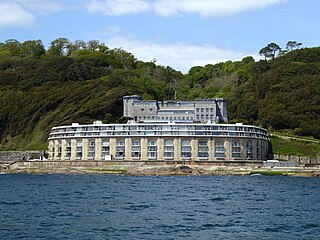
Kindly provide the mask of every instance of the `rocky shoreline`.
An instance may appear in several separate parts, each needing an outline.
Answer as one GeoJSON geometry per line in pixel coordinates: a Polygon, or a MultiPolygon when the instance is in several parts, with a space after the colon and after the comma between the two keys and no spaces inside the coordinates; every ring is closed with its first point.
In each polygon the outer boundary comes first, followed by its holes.
{"type": "Polygon", "coordinates": [[[147,175],[170,176],[187,176],[192,175],[196,176],[207,175],[276,175],[295,176],[316,177],[320,177],[320,168],[312,167],[307,168],[305,167],[281,167],[266,168],[259,166],[224,166],[218,165],[176,164],[166,165],[168,164],[155,164],[155,165],[136,162],[137,163],[113,163],[103,164],[92,161],[93,162],[78,162],[70,163],[35,161],[25,162],[3,163],[0,166],[0,173],[5,174],[110,174],[133,175],[147,175]]]}

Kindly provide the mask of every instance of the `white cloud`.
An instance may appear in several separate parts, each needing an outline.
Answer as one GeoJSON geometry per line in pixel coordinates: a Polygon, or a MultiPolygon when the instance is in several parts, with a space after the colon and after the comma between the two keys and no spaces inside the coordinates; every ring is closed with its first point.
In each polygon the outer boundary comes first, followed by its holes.
{"type": "Polygon", "coordinates": [[[129,38],[117,37],[112,37],[106,41],[106,45],[112,48],[122,48],[127,51],[132,53],[138,60],[149,61],[156,59],[158,64],[172,67],[183,72],[187,72],[192,66],[203,66],[207,64],[213,64],[229,60],[240,60],[244,57],[251,54],[248,54],[231,50],[219,48],[211,45],[195,45],[179,43],[171,44],[157,44],[149,42],[145,42],[139,41],[130,37],[129,38]]]}
{"type": "Polygon", "coordinates": [[[10,3],[14,3],[25,9],[27,9],[32,12],[34,13],[41,14],[46,14],[59,11],[65,8],[62,4],[58,3],[53,0],[4,0],[4,2],[10,3]]]}
{"type": "Polygon", "coordinates": [[[3,2],[1,3],[0,4],[0,27],[17,26],[27,26],[31,24],[35,21],[35,17],[29,12],[24,9],[19,5],[15,3],[9,2],[3,2]]]}
{"type": "Polygon", "coordinates": [[[87,6],[89,11],[93,13],[100,13],[105,15],[118,16],[125,14],[132,14],[142,12],[149,10],[150,6],[150,4],[142,0],[102,0],[104,1],[98,0],[91,0],[89,4],[87,6]]]}
{"type": "Polygon", "coordinates": [[[204,17],[216,18],[234,14],[240,12],[254,9],[258,9],[282,2],[287,0],[155,0],[151,1],[143,0],[91,0],[87,6],[89,11],[93,13],[100,13],[106,15],[112,15],[117,16],[125,14],[139,13],[140,12],[152,11],[158,15],[167,17],[177,15],[196,13],[204,17]]]}
{"type": "Polygon", "coordinates": [[[0,27],[24,26],[30,26],[35,22],[37,14],[49,14],[64,9],[64,5],[48,0],[2,0],[0,3],[0,27]]]}
{"type": "Polygon", "coordinates": [[[284,1],[282,0],[157,0],[153,6],[154,11],[158,14],[162,16],[168,16],[177,15],[185,13],[194,13],[199,14],[204,17],[214,17],[212,18],[227,16],[225,15],[230,15],[247,10],[263,8],[269,5],[275,4],[284,1]]]}

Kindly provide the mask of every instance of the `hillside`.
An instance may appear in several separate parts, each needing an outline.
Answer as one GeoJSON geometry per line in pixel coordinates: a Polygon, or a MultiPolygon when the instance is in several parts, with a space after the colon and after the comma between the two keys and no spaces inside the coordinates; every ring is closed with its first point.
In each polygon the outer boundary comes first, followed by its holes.
{"type": "Polygon", "coordinates": [[[253,57],[247,57],[238,62],[226,62],[203,67],[195,66],[186,75],[169,67],[160,66],[153,62],[143,62],[138,60],[131,54],[122,49],[111,49],[95,40],[86,43],[80,40],[72,43],[67,39],[62,38],[53,41],[47,51],[40,40],[21,43],[15,40],[8,40],[0,45],[0,149],[46,149],[46,139],[51,127],[74,122],[89,123],[98,119],[107,123],[121,121],[122,109],[122,95],[139,94],[145,99],[178,99],[185,100],[198,98],[225,97],[229,100],[229,118],[231,122],[240,121],[265,127],[272,130],[281,130],[288,129],[296,135],[311,136],[320,139],[320,128],[319,124],[320,110],[320,48],[310,48],[295,50],[273,60],[254,62],[253,57]]]}

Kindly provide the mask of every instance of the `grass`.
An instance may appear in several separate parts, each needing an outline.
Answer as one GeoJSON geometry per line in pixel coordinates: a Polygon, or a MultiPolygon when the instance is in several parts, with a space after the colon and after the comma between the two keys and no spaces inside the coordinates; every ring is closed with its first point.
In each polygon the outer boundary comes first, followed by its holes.
{"type": "Polygon", "coordinates": [[[286,155],[300,156],[311,157],[319,157],[320,155],[320,143],[317,143],[306,141],[302,139],[298,140],[294,139],[287,139],[279,137],[273,136],[271,136],[270,139],[271,145],[272,143],[273,153],[277,154],[286,155]]]}

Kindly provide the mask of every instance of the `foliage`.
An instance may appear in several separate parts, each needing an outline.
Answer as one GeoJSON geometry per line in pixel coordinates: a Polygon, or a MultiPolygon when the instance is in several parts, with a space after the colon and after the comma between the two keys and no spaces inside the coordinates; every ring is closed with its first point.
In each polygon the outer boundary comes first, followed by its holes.
{"type": "Polygon", "coordinates": [[[307,141],[300,141],[292,139],[286,139],[274,136],[273,135],[270,139],[273,148],[273,152],[277,154],[286,155],[300,156],[319,157],[320,155],[320,144],[307,141]]]}
{"type": "MultiPolygon", "coordinates": [[[[256,62],[249,55],[240,61],[219,63],[192,67],[186,75],[169,67],[156,65],[154,61],[148,62],[139,61],[131,54],[122,49],[110,49],[95,39],[88,42],[79,40],[72,42],[65,38],[60,38],[53,41],[47,51],[40,40],[29,40],[21,43],[11,38],[0,45],[0,149],[31,149],[44,148],[51,127],[74,122],[88,123],[98,119],[107,122],[122,121],[122,96],[136,93],[147,99],[169,100],[167,99],[190,100],[201,98],[226,97],[229,102],[229,118],[231,122],[239,121],[263,126],[272,129],[290,129],[299,135],[309,135],[320,139],[320,127],[318,123],[320,112],[320,48],[298,49],[292,44],[289,52],[275,58],[271,61],[263,60],[256,62]]],[[[275,54],[277,48],[274,45],[271,54],[275,54]]]]}

